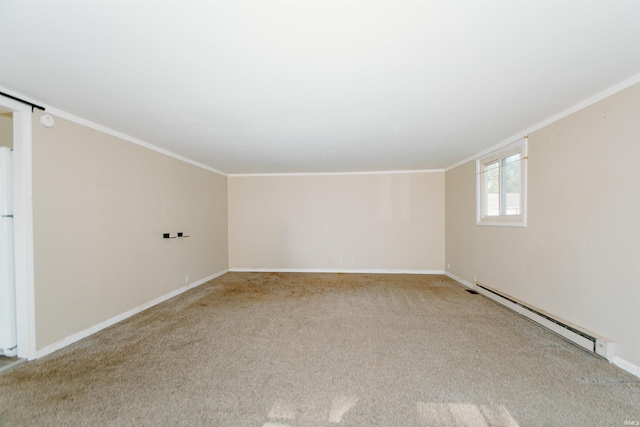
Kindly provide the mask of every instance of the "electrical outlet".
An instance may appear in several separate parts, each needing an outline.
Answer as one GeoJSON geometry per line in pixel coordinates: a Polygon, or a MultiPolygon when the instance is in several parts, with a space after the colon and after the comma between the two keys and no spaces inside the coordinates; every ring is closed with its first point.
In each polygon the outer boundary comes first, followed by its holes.
{"type": "Polygon", "coordinates": [[[343,265],[343,258],[340,258],[339,261],[339,265],[343,265]]]}
{"type": "Polygon", "coordinates": [[[185,283],[188,283],[189,281],[189,275],[185,275],[185,283]]]}
{"type": "Polygon", "coordinates": [[[447,269],[450,269],[451,266],[450,263],[447,263],[447,269]]]}

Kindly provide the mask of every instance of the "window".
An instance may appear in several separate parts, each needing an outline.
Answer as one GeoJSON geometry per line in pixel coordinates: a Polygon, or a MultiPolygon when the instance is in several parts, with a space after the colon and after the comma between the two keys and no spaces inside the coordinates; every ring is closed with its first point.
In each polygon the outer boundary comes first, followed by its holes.
{"type": "Polygon", "coordinates": [[[525,137],[516,143],[480,158],[476,160],[477,202],[477,225],[488,225],[525,226],[526,208],[526,159],[527,141],[525,137]]]}

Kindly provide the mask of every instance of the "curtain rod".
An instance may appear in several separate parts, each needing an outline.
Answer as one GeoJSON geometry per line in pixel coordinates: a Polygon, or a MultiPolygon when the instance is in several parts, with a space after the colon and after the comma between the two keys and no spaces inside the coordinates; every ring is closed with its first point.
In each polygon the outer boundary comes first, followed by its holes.
{"type": "Polygon", "coordinates": [[[7,97],[14,100],[31,106],[32,108],[32,112],[33,114],[34,109],[35,108],[45,111],[45,108],[41,106],[32,103],[21,99],[3,92],[0,92],[0,95],[7,97]]]}

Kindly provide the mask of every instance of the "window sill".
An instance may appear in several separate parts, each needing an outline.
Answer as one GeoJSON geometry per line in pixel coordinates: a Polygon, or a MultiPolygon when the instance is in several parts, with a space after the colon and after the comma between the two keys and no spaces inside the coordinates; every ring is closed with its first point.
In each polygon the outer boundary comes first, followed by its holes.
{"type": "Polygon", "coordinates": [[[501,220],[497,219],[495,220],[480,220],[476,221],[476,225],[485,226],[498,226],[519,227],[526,227],[526,224],[524,220],[511,221],[509,220],[501,220]]]}

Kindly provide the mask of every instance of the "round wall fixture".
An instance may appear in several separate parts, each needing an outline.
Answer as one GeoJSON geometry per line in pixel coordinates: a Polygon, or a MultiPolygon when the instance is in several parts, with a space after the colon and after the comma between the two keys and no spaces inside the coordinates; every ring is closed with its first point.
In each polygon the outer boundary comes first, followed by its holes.
{"type": "Polygon", "coordinates": [[[53,117],[52,116],[48,114],[44,114],[39,119],[41,124],[46,127],[51,127],[53,126],[55,122],[53,117]]]}

